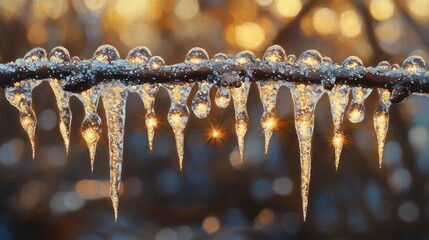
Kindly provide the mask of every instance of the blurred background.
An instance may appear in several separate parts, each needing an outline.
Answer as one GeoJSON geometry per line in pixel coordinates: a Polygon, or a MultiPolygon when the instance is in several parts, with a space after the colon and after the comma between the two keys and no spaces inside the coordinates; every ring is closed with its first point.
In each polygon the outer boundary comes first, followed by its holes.
{"type": "MultiPolygon", "coordinates": [[[[179,173],[173,134],[166,120],[170,100],[165,90],[160,90],[156,102],[156,111],[161,122],[155,136],[154,150],[151,155],[148,148],[143,106],[138,95],[132,93],[128,97],[122,189],[118,222],[115,223],[109,195],[109,178],[107,132],[105,125],[96,156],[95,169],[91,174],[88,151],[80,133],[80,124],[84,117],[82,104],[74,97],[71,101],[73,116],[70,154],[67,158],[58,127],[58,116],[53,93],[45,82],[33,91],[33,106],[38,118],[36,158],[32,161],[30,144],[18,120],[18,111],[0,95],[0,239],[119,239],[123,240],[142,239],[170,240],[199,239],[429,239],[429,116],[429,100],[422,97],[409,97],[404,103],[392,106],[383,168],[379,170],[372,114],[379,100],[375,90],[366,103],[366,119],[356,125],[345,121],[346,142],[338,172],[334,166],[334,152],[331,144],[332,126],[328,98],[322,97],[316,111],[316,123],[313,144],[313,166],[307,222],[302,221],[301,208],[299,153],[290,94],[287,89],[280,89],[277,110],[283,127],[273,135],[268,154],[264,156],[264,142],[260,119],[262,108],[256,86],[251,87],[248,105],[251,122],[245,144],[245,165],[240,165],[234,126],[233,104],[223,110],[212,104],[212,111],[207,119],[199,120],[192,114],[186,130],[185,163],[183,172],[179,173]],[[220,126],[225,136],[219,143],[206,136],[212,125],[220,126]]],[[[182,61],[190,48],[198,46],[206,49],[211,56],[218,52],[233,54],[245,49],[251,50],[260,57],[269,45],[278,44],[284,47],[287,54],[299,54],[308,49],[315,49],[339,63],[349,55],[359,56],[366,65],[376,65],[381,59],[400,64],[407,56],[417,54],[429,61],[429,0],[209,0],[33,0],[0,0],[0,62],[8,62],[20,57],[33,47],[43,47],[48,51],[58,45],[66,47],[72,55],[89,58],[98,46],[106,43],[114,45],[124,57],[134,46],[147,46],[154,55],[160,55],[170,64],[182,61]]],[[[104,108],[100,101],[99,111],[105,124],[104,108]]]]}

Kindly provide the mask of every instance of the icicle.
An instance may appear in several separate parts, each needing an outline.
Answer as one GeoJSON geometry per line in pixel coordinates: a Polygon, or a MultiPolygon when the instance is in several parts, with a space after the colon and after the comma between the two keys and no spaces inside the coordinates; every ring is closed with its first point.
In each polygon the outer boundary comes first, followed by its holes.
{"type": "Polygon", "coordinates": [[[126,102],[128,92],[125,86],[119,82],[111,82],[103,85],[102,98],[105,109],[108,129],[109,149],[110,168],[111,196],[115,214],[115,220],[117,219],[118,213],[118,208],[120,185],[122,168],[123,156],[124,130],[125,124],[126,102]]]}
{"type": "MultiPolygon", "coordinates": [[[[282,83],[272,80],[266,81],[258,81],[257,84],[260,94],[260,98],[263,105],[264,112],[261,118],[261,125],[264,131],[265,139],[265,154],[267,154],[270,140],[273,130],[275,130],[278,124],[276,116],[276,106],[277,94],[280,87],[282,83]]],[[[284,49],[277,45],[273,45],[267,49],[264,55],[263,59],[265,63],[274,68],[278,62],[284,62],[286,55],[284,49]]]]}
{"type": "MultiPolygon", "coordinates": [[[[37,123],[37,119],[33,109],[32,108],[32,90],[41,83],[40,81],[26,80],[27,81],[16,82],[13,86],[5,88],[5,96],[8,101],[15,107],[19,110],[20,114],[20,121],[23,128],[26,132],[29,138],[31,144],[32,150],[32,157],[34,160],[35,154],[36,141],[35,136],[35,131],[37,123]]],[[[24,61],[27,63],[32,63],[37,64],[41,62],[45,62],[47,59],[47,55],[45,50],[41,48],[35,48],[30,51],[24,56],[24,61]]],[[[16,61],[18,64],[23,61],[21,59],[16,61]]]]}
{"type": "MultiPolygon", "coordinates": [[[[101,88],[103,103],[106,115],[108,132],[109,146],[110,179],[110,193],[115,215],[115,220],[117,220],[118,213],[119,197],[121,176],[123,157],[124,130],[125,124],[126,102],[128,94],[127,88],[119,81],[113,80],[107,83],[102,83],[101,88]]],[[[93,59],[104,63],[109,64],[119,59],[119,54],[115,48],[109,45],[103,45],[98,48],[94,54],[93,59]]]]}
{"type": "Polygon", "coordinates": [[[377,108],[374,114],[373,121],[374,119],[374,126],[377,138],[378,148],[379,163],[379,167],[381,167],[382,163],[385,141],[388,129],[389,119],[389,112],[388,112],[391,104],[390,97],[391,94],[389,90],[385,89],[378,89],[378,91],[380,98],[379,106],[377,108]]]}
{"type": "MultiPolygon", "coordinates": [[[[346,85],[335,85],[336,78],[331,75],[327,74],[326,79],[324,84],[327,85],[333,86],[331,90],[328,92],[329,102],[330,100],[331,113],[333,121],[333,136],[332,143],[334,147],[335,151],[335,166],[337,170],[338,168],[341,154],[344,142],[344,135],[342,127],[343,120],[345,111],[349,100],[349,96],[350,90],[346,85]]],[[[332,60],[328,57],[323,57],[322,61],[325,66],[329,66],[333,64],[332,60]]]]}
{"type": "MultiPolygon", "coordinates": [[[[241,80],[241,86],[233,88],[229,88],[231,93],[233,101],[235,114],[235,126],[238,142],[241,161],[243,162],[244,150],[244,138],[247,132],[248,128],[249,118],[247,112],[247,100],[250,87],[249,79],[246,78],[241,80]]],[[[252,52],[248,51],[244,51],[237,54],[234,59],[236,65],[246,65],[251,63],[255,61],[255,56],[252,52]]]]}
{"type": "MultiPolygon", "coordinates": [[[[201,81],[198,86],[198,91],[192,100],[191,106],[194,113],[198,118],[202,119],[207,117],[211,109],[210,90],[213,84],[207,81],[201,81]]],[[[207,52],[201,48],[192,48],[188,53],[184,62],[192,66],[192,68],[198,68],[202,64],[209,59],[207,52]]]]}
{"type": "MultiPolygon", "coordinates": [[[[147,129],[149,148],[152,153],[153,147],[153,142],[156,126],[157,128],[157,121],[155,112],[154,107],[155,100],[155,96],[159,88],[159,84],[155,83],[145,83],[142,85],[137,85],[135,91],[139,93],[144,105],[146,111],[145,118],[145,122],[147,129]]],[[[152,58],[149,49],[142,47],[137,47],[130,51],[127,57],[128,61],[133,64],[143,65],[148,63],[152,70],[156,70],[164,66],[164,62],[162,58],[156,56],[152,58]]]]}
{"type": "MultiPolygon", "coordinates": [[[[190,82],[185,83],[173,83],[163,84],[164,88],[166,88],[169,94],[171,101],[171,105],[168,114],[168,121],[173,130],[175,136],[176,144],[177,151],[179,159],[179,167],[181,171],[183,169],[184,147],[184,130],[187,124],[189,117],[189,109],[187,105],[187,100],[194,84],[195,83],[190,82]]],[[[188,53],[185,59],[186,62],[191,63],[193,68],[198,69],[200,63],[204,61],[206,53],[204,49],[198,48],[192,48],[188,53]]]]}
{"type": "MultiPolygon", "coordinates": [[[[294,106],[295,126],[298,137],[300,149],[301,175],[301,189],[303,213],[304,220],[305,222],[308,203],[308,198],[311,175],[311,145],[314,126],[314,113],[317,102],[323,94],[323,87],[319,85],[292,84],[291,90],[294,106]]],[[[320,65],[321,57],[317,51],[310,50],[300,54],[299,61],[311,69],[320,65]]]]}
{"type": "Polygon", "coordinates": [[[334,127],[333,132],[334,133],[332,142],[334,146],[335,150],[335,166],[337,170],[338,168],[341,154],[344,142],[344,134],[342,128],[342,124],[344,115],[349,99],[349,95],[350,89],[345,85],[335,85],[332,90],[328,92],[330,104],[334,127]]]}
{"type": "MultiPolygon", "coordinates": [[[[368,88],[358,87],[354,87],[352,90],[352,94],[353,98],[348,110],[348,114],[347,116],[350,122],[355,123],[359,123],[364,119],[365,111],[364,100],[372,93],[372,89],[368,88]]],[[[350,56],[343,61],[342,66],[344,70],[349,71],[354,71],[363,66],[362,60],[354,56],[350,56]]]]}
{"type": "MultiPolygon", "coordinates": [[[[75,96],[82,102],[85,112],[85,116],[81,124],[81,134],[87,144],[89,150],[90,158],[91,171],[93,171],[97,144],[102,132],[102,122],[100,117],[97,111],[99,102],[100,92],[99,86],[95,85],[89,89],[78,94],[75,96]]],[[[75,56],[70,60],[73,62],[78,62],[81,60],[75,56]]]]}
{"type": "MultiPolygon", "coordinates": [[[[49,83],[54,93],[56,99],[56,103],[59,111],[59,126],[61,134],[62,135],[67,155],[69,151],[70,137],[70,132],[72,117],[72,113],[70,109],[69,102],[70,96],[71,98],[71,93],[63,90],[62,86],[64,85],[65,79],[52,79],[49,83]]],[[[70,56],[68,50],[62,47],[57,47],[51,50],[50,57],[50,61],[56,63],[61,63],[70,61],[70,56]]]]}
{"type": "MultiPolygon", "coordinates": [[[[389,119],[389,110],[391,103],[391,92],[386,89],[378,89],[379,97],[379,104],[376,110],[375,110],[373,118],[375,131],[376,133],[378,148],[379,164],[380,168],[382,166],[383,154],[386,136],[387,135],[389,119]]],[[[381,61],[377,66],[377,70],[382,73],[391,69],[391,65],[385,61],[381,61]]]]}
{"type": "Polygon", "coordinates": [[[102,131],[102,124],[101,119],[97,112],[98,105],[100,93],[99,86],[94,86],[87,90],[76,95],[81,101],[84,107],[85,115],[84,119],[81,124],[81,133],[87,144],[89,150],[90,156],[91,171],[93,171],[97,143],[101,135],[102,131]]]}
{"type": "Polygon", "coordinates": [[[184,130],[188,121],[189,117],[189,111],[188,107],[186,103],[194,83],[173,83],[169,84],[162,84],[167,90],[169,94],[171,101],[171,105],[168,114],[168,121],[172,128],[175,136],[176,144],[177,151],[179,159],[179,167],[181,171],[183,168],[184,146],[184,130]]]}

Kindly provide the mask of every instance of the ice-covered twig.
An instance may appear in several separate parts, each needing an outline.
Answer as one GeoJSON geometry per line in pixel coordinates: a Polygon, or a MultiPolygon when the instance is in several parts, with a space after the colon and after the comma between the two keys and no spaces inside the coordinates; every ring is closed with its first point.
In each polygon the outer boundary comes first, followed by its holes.
{"type": "Polygon", "coordinates": [[[241,157],[244,161],[245,149],[244,139],[248,129],[249,117],[247,110],[247,101],[251,82],[257,82],[264,111],[260,121],[265,135],[265,151],[267,152],[271,135],[277,128],[276,106],[277,94],[280,87],[284,86],[290,89],[294,104],[295,125],[300,149],[302,206],[304,219],[307,211],[311,173],[311,147],[314,125],[314,112],[318,101],[326,92],[329,96],[334,126],[333,143],[335,150],[335,164],[338,168],[344,140],[342,124],[347,108],[347,117],[351,123],[360,123],[366,114],[364,102],[374,89],[378,89],[380,100],[379,105],[373,116],[379,155],[379,164],[381,168],[384,147],[389,124],[389,110],[391,103],[399,102],[412,93],[429,94],[429,76],[423,59],[415,55],[406,59],[401,66],[383,61],[375,67],[364,67],[362,62],[358,57],[352,56],[345,59],[341,65],[333,63],[329,57],[322,57],[320,53],[314,50],[305,51],[297,58],[293,55],[287,56],[283,48],[277,45],[269,47],[260,60],[250,51],[240,52],[231,59],[221,52],[211,59],[203,48],[194,48],[189,51],[183,63],[166,65],[161,57],[151,55],[150,51],[143,46],[132,49],[125,59],[120,59],[119,54],[113,46],[103,45],[97,49],[92,59],[82,61],[76,57],[70,58],[68,51],[61,47],[54,48],[48,56],[45,50],[36,48],[27,53],[23,58],[7,64],[0,64],[0,86],[4,87],[8,101],[20,111],[21,123],[28,134],[35,154],[35,128],[37,120],[32,108],[31,90],[43,80],[49,81],[55,93],[61,117],[60,128],[66,148],[68,148],[72,114],[69,108],[69,98],[73,95],[78,97],[84,105],[85,117],[81,125],[82,134],[89,147],[91,163],[93,167],[96,148],[102,129],[102,122],[97,110],[100,95],[105,107],[109,144],[111,195],[116,220],[118,212],[124,136],[126,103],[128,92],[138,92],[142,98],[146,111],[146,124],[148,128],[148,141],[151,149],[158,120],[155,115],[154,104],[157,90],[162,87],[168,91],[171,103],[167,118],[174,132],[180,169],[183,167],[185,137],[184,133],[190,114],[187,103],[194,85],[198,85],[198,91],[192,98],[192,111],[197,118],[206,118],[211,111],[210,88],[217,86],[215,104],[224,109],[232,99],[235,112],[235,128],[241,157]],[[353,99],[348,106],[350,92],[353,99]]]}
{"type": "MultiPolygon", "coordinates": [[[[293,82],[315,84],[323,84],[325,88],[330,89],[336,84],[372,88],[383,88],[392,91],[392,103],[400,102],[411,93],[429,93],[429,75],[425,68],[424,59],[414,56],[407,58],[401,67],[394,64],[388,70],[375,67],[366,67],[360,66],[354,70],[347,69],[340,65],[327,61],[310,68],[305,64],[295,60],[294,56],[290,56],[284,61],[278,61],[274,63],[269,63],[256,58],[245,64],[238,63],[232,59],[218,61],[214,59],[201,61],[203,62],[195,66],[186,62],[154,68],[149,65],[158,63],[150,60],[146,65],[134,64],[127,60],[119,59],[107,63],[93,59],[81,61],[75,59],[59,63],[48,59],[39,61],[25,61],[21,59],[5,64],[0,64],[0,86],[6,87],[23,80],[65,79],[64,90],[72,92],[81,92],[99,83],[114,80],[119,80],[127,85],[147,83],[197,82],[206,80],[216,85],[231,86],[239,86],[243,78],[252,81],[267,79],[280,80],[288,82],[293,82]],[[323,83],[325,76],[333,77],[335,81],[327,84],[323,83]],[[233,78],[229,76],[240,76],[241,78],[233,78]],[[228,81],[232,79],[240,81],[228,81]]],[[[44,49],[33,49],[32,51],[44,52],[44,49]]]]}

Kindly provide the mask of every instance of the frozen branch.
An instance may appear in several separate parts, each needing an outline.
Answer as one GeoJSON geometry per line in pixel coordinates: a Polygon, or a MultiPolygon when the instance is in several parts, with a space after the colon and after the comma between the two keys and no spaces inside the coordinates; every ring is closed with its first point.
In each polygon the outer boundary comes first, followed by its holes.
{"type": "MultiPolygon", "coordinates": [[[[424,60],[418,57],[411,57],[405,60],[403,66],[394,65],[388,69],[377,67],[368,67],[358,66],[354,69],[348,69],[344,64],[340,65],[332,63],[328,58],[321,58],[319,53],[311,50],[303,53],[297,62],[293,56],[285,59],[275,59],[274,63],[266,59],[261,60],[256,58],[252,53],[247,51],[237,54],[234,59],[203,59],[199,64],[193,64],[188,62],[175,64],[168,66],[163,66],[163,60],[159,57],[153,57],[154,60],[143,64],[136,64],[129,61],[117,58],[107,62],[102,62],[94,58],[90,60],[80,61],[75,59],[71,61],[69,57],[60,62],[52,56],[61,49],[67,57],[67,50],[60,48],[56,48],[51,52],[49,61],[43,49],[37,48],[29,52],[24,59],[0,65],[0,86],[5,87],[9,86],[16,82],[29,79],[40,80],[53,79],[66,79],[64,90],[72,92],[80,92],[88,89],[92,86],[102,82],[113,80],[119,80],[128,85],[147,83],[194,82],[206,80],[216,85],[229,86],[239,86],[241,81],[245,79],[252,81],[271,79],[279,81],[315,84],[323,84],[328,90],[336,84],[342,84],[352,86],[359,86],[367,88],[384,88],[392,91],[392,102],[399,102],[412,93],[429,93],[429,76],[424,67],[424,60]],[[314,62],[306,63],[304,57],[309,52],[314,52],[314,62]],[[248,55],[249,61],[243,64],[237,61],[237,56],[248,55]],[[31,54],[40,54],[38,61],[27,60],[31,54]],[[327,77],[334,80],[326,81],[327,77]]],[[[113,47],[107,46],[115,51],[113,47]]]]}

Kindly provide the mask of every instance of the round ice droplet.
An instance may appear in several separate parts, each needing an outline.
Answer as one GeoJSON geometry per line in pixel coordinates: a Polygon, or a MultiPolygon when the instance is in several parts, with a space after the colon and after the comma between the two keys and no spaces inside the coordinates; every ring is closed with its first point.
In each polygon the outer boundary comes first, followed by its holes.
{"type": "Polygon", "coordinates": [[[215,61],[216,62],[218,62],[223,61],[228,59],[226,54],[222,53],[219,53],[215,54],[213,58],[215,61]]]}
{"type": "Polygon", "coordinates": [[[94,114],[85,118],[81,125],[81,129],[82,135],[88,144],[89,143],[96,143],[98,140],[101,134],[102,130],[102,125],[101,118],[97,115],[99,114],[94,114]]]}
{"type": "Polygon", "coordinates": [[[110,45],[106,45],[108,44],[100,46],[94,53],[93,58],[93,59],[104,63],[110,63],[120,58],[119,54],[116,48],[110,45]]]}
{"type": "Polygon", "coordinates": [[[359,58],[355,56],[350,56],[343,61],[342,66],[343,68],[355,70],[359,67],[363,66],[362,60],[359,58]]]}
{"type": "Polygon", "coordinates": [[[271,63],[284,62],[286,57],[286,55],[285,51],[281,46],[277,45],[273,45],[268,48],[264,54],[263,58],[265,62],[271,63]]]}
{"type": "Polygon", "coordinates": [[[321,62],[322,58],[321,54],[318,51],[314,50],[308,50],[304,52],[299,56],[298,61],[299,61],[309,66],[314,67],[321,62]]]}
{"type": "Polygon", "coordinates": [[[325,65],[329,65],[333,64],[333,60],[329,57],[326,57],[326,56],[322,58],[322,63],[325,65]]]}
{"type": "Polygon", "coordinates": [[[81,131],[82,135],[86,142],[88,146],[90,154],[90,157],[91,169],[93,169],[96,150],[97,143],[101,135],[102,131],[102,124],[101,119],[98,114],[94,113],[96,114],[88,115],[86,116],[81,125],[81,131]]]}
{"type": "Polygon", "coordinates": [[[234,62],[238,65],[244,65],[255,62],[256,58],[256,57],[253,52],[247,50],[239,53],[234,57],[234,62]]]}
{"type": "Polygon", "coordinates": [[[201,119],[207,117],[210,112],[211,108],[210,95],[209,97],[210,90],[213,84],[210,83],[206,81],[202,81],[204,82],[200,82],[198,87],[199,89],[198,91],[192,100],[192,105],[191,103],[192,109],[193,111],[196,116],[201,119]]]}
{"type": "Polygon", "coordinates": [[[389,62],[385,61],[382,61],[377,65],[377,69],[382,70],[387,70],[391,68],[391,66],[389,62]]]}
{"type": "Polygon", "coordinates": [[[297,61],[297,57],[294,55],[288,55],[287,57],[287,61],[290,63],[296,63],[297,61]]]}
{"type": "Polygon", "coordinates": [[[155,56],[151,58],[150,57],[149,64],[150,68],[153,70],[158,70],[162,68],[165,64],[164,59],[159,56],[155,56]]]}
{"type": "Polygon", "coordinates": [[[197,47],[193,47],[195,48],[190,49],[187,54],[185,58],[185,62],[193,64],[200,64],[204,61],[209,59],[208,53],[203,48],[197,47]]]}
{"type": "Polygon", "coordinates": [[[391,67],[392,70],[396,70],[400,69],[400,68],[399,64],[392,64],[391,67]]]}
{"type": "Polygon", "coordinates": [[[402,67],[406,70],[411,73],[425,73],[426,71],[425,66],[426,64],[423,58],[419,56],[411,56],[404,60],[402,67]]]}
{"type": "Polygon", "coordinates": [[[78,56],[74,56],[71,58],[71,62],[76,63],[81,61],[79,57],[78,56]]]}
{"type": "Polygon", "coordinates": [[[151,53],[149,49],[143,46],[139,46],[132,49],[128,54],[126,58],[130,63],[135,64],[142,65],[147,63],[151,57],[151,53]]]}
{"type": "Polygon", "coordinates": [[[348,113],[348,117],[349,121],[353,123],[357,123],[361,122],[364,118],[364,105],[356,103],[353,103],[349,108],[348,113]]]}
{"type": "Polygon", "coordinates": [[[221,108],[227,108],[231,100],[231,95],[229,89],[228,89],[224,87],[219,87],[217,90],[215,97],[215,102],[217,106],[221,108]]]}
{"type": "Polygon", "coordinates": [[[31,50],[25,54],[24,59],[27,62],[35,62],[46,61],[47,59],[47,54],[45,50],[41,48],[38,47],[31,50]]]}
{"type": "Polygon", "coordinates": [[[70,55],[67,49],[63,47],[59,46],[52,49],[49,55],[49,60],[57,63],[66,62],[70,61],[70,55]]]}

